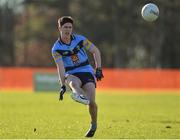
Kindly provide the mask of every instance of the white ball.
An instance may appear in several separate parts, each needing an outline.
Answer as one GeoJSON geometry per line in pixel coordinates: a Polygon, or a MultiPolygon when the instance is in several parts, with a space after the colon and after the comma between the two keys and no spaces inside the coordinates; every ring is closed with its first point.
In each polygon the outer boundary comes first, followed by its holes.
{"type": "Polygon", "coordinates": [[[141,16],[142,14],[143,19],[149,22],[153,22],[154,21],[158,18],[159,14],[159,8],[157,7],[158,6],[152,3],[147,3],[149,4],[144,5],[141,11],[141,16]]]}

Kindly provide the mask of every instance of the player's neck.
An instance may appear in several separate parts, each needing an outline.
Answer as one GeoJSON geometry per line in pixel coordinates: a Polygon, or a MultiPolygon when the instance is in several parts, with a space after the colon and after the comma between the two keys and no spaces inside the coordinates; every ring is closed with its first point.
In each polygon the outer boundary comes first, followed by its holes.
{"type": "Polygon", "coordinates": [[[71,36],[60,36],[62,42],[66,44],[69,44],[71,41],[71,36]]]}

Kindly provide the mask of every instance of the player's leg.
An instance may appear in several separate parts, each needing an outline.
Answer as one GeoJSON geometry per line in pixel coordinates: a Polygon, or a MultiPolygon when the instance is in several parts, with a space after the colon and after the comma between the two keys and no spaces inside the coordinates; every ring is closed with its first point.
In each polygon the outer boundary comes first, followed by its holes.
{"type": "Polygon", "coordinates": [[[89,108],[89,112],[91,115],[91,121],[93,122],[97,122],[97,106],[95,100],[95,84],[91,82],[88,83],[83,86],[84,93],[85,92],[87,95],[87,97],[90,101],[89,108]]]}
{"type": "Polygon", "coordinates": [[[68,84],[72,91],[71,98],[76,101],[78,102],[86,105],[89,104],[89,100],[88,100],[83,96],[84,94],[84,92],[81,87],[82,83],[80,79],[77,77],[73,75],[68,75],[66,78],[65,82],[68,84]]]}
{"type": "Polygon", "coordinates": [[[95,133],[97,126],[97,105],[95,101],[95,84],[93,82],[89,82],[87,83],[82,87],[84,91],[85,93],[86,91],[87,96],[90,101],[89,107],[89,111],[91,118],[91,124],[90,128],[86,134],[86,137],[92,137],[95,133]]]}
{"type": "Polygon", "coordinates": [[[81,88],[81,84],[82,86],[81,80],[77,77],[73,75],[68,75],[65,80],[66,84],[70,87],[72,91],[80,94],[83,94],[83,90],[81,88]]]}

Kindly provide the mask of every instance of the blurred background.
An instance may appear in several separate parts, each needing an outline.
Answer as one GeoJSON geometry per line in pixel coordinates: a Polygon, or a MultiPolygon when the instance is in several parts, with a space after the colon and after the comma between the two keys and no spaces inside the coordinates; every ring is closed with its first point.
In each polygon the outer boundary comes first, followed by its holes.
{"type": "MultiPolygon", "coordinates": [[[[179,16],[180,10],[180,0],[91,0],[0,0],[0,88],[19,88],[23,87],[32,89],[31,88],[38,78],[52,82],[57,80],[55,77],[57,76],[55,64],[51,54],[51,50],[52,46],[57,39],[59,35],[57,27],[57,19],[62,16],[69,15],[75,19],[75,27],[74,32],[85,36],[95,44],[100,49],[102,56],[102,60],[105,76],[104,83],[100,83],[100,87],[106,86],[116,88],[142,88],[150,87],[167,88],[180,88],[180,45],[180,20],[179,16]],[[141,9],[145,4],[153,1],[159,8],[160,12],[159,18],[155,22],[149,23],[143,20],[141,16],[141,9]],[[55,73],[54,77],[42,78],[44,72],[55,73]],[[162,80],[162,85],[156,84],[160,82],[162,80]],[[117,79],[114,83],[110,80],[117,79]],[[30,86],[27,81],[32,84],[30,86]]],[[[94,61],[90,58],[92,65],[94,61]]]]}

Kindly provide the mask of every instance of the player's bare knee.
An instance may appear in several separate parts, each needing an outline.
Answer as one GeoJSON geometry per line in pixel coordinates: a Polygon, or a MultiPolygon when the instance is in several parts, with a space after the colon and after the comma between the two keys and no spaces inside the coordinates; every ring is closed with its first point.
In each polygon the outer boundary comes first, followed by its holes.
{"type": "Polygon", "coordinates": [[[75,88],[79,88],[79,85],[74,81],[72,81],[69,83],[70,87],[75,88]]]}

